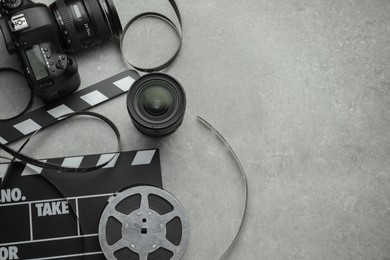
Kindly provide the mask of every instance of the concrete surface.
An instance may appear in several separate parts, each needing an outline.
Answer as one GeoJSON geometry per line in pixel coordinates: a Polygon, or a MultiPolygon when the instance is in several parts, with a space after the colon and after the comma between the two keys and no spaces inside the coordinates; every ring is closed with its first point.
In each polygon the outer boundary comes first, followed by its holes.
{"type": "MultiPolygon", "coordinates": [[[[390,0],[361,1],[272,0],[215,1],[179,1],[185,32],[183,48],[178,60],[167,72],[179,79],[187,91],[188,104],[185,122],[178,132],[167,138],[157,140],[144,137],[135,130],[127,114],[124,95],[93,110],[110,117],[120,128],[124,150],[154,147],[161,147],[165,187],[181,201],[188,212],[191,225],[190,245],[183,259],[217,259],[235,232],[242,207],[242,187],[236,166],[222,144],[195,120],[196,115],[202,115],[221,132],[236,150],[248,175],[250,193],[248,214],[242,235],[229,259],[369,259],[390,260],[390,0]]],[[[110,150],[110,133],[99,123],[80,120],[74,120],[44,132],[25,150],[30,154],[41,157],[100,152],[110,150]]],[[[128,39],[130,47],[128,55],[139,64],[148,65],[157,63],[169,55],[177,42],[174,33],[165,25],[151,18],[137,24],[128,39]]],[[[121,60],[116,43],[108,43],[76,55],[84,87],[127,68],[121,60]]],[[[116,4],[123,23],[144,10],[160,11],[173,17],[167,1],[150,1],[116,0],[116,4]]],[[[0,65],[17,66],[16,58],[8,55],[3,47],[0,51],[0,65]]],[[[0,96],[3,106],[13,95],[20,99],[22,90],[9,89],[0,96]]],[[[12,102],[2,113],[13,111],[21,102],[12,102]]]]}

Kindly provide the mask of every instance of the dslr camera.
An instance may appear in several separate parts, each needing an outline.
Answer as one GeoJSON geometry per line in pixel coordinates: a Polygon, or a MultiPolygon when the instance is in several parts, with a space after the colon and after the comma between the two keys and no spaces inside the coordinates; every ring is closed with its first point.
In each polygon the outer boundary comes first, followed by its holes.
{"type": "Polygon", "coordinates": [[[6,47],[9,54],[16,53],[18,57],[29,86],[35,94],[45,101],[51,101],[67,95],[75,91],[80,85],[80,78],[76,61],[72,56],[67,54],[79,51],[100,44],[102,41],[121,36],[122,28],[115,6],[111,0],[57,0],[49,6],[27,0],[0,0],[0,25],[4,38],[6,47]]]}

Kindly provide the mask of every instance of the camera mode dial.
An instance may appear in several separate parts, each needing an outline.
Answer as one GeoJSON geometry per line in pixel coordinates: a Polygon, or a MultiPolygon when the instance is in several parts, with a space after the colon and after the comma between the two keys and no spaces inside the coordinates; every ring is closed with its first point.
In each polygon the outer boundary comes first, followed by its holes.
{"type": "Polygon", "coordinates": [[[7,9],[12,10],[17,8],[22,4],[22,0],[5,0],[3,6],[7,9]]]}

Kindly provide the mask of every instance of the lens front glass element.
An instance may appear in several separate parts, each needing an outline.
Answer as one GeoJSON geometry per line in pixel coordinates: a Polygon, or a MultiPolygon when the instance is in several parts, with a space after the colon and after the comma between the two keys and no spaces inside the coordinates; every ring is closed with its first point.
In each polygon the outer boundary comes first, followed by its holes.
{"type": "Polygon", "coordinates": [[[144,110],[152,116],[161,116],[167,113],[174,104],[174,100],[172,91],[162,86],[156,85],[151,85],[151,86],[143,90],[140,96],[141,103],[144,110]]]}

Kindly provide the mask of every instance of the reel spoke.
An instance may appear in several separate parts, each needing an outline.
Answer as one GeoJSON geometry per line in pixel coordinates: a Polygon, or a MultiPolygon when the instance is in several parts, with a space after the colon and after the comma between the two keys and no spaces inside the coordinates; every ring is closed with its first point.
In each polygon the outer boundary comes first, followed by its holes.
{"type": "Polygon", "coordinates": [[[118,211],[115,211],[115,215],[111,216],[113,217],[121,223],[122,225],[126,225],[127,219],[128,219],[128,215],[125,214],[118,211]]]}
{"type": "Polygon", "coordinates": [[[178,217],[178,215],[176,211],[171,211],[173,212],[170,212],[164,215],[161,215],[160,220],[161,218],[161,223],[165,225],[173,219],[173,218],[178,217]]]}
{"type": "Polygon", "coordinates": [[[140,210],[145,210],[145,211],[150,209],[149,206],[148,193],[143,193],[145,194],[141,194],[141,201],[140,210]]]}
{"type": "Polygon", "coordinates": [[[174,253],[176,252],[177,248],[177,246],[173,245],[169,240],[165,239],[164,238],[161,242],[160,247],[162,247],[174,253]]]}
{"type": "Polygon", "coordinates": [[[149,253],[141,253],[143,254],[139,254],[139,260],[148,260],[148,257],[149,253]]]}
{"type": "Polygon", "coordinates": [[[113,252],[111,253],[114,253],[119,250],[123,248],[128,247],[128,246],[123,239],[121,239],[114,244],[115,245],[109,246],[111,251],[113,252]]]}

